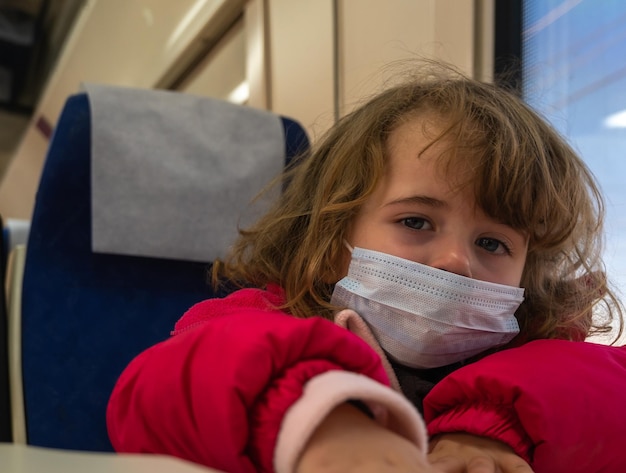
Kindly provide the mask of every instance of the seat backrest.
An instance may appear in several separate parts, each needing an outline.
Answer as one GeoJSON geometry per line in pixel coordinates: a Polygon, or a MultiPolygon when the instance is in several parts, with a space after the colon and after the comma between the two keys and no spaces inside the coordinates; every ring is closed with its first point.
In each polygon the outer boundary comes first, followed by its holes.
{"type": "MultiPolygon", "coordinates": [[[[191,261],[166,258],[100,253],[92,251],[91,171],[93,126],[89,95],[82,93],[69,98],[64,108],[51,142],[39,186],[28,241],[22,295],[22,356],[24,400],[29,444],[46,447],[101,451],[112,450],[106,433],[105,412],[108,397],[118,376],[131,359],[145,348],[166,338],[178,318],[192,305],[201,300],[221,295],[213,293],[207,280],[209,261],[191,261]]],[[[308,147],[307,135],[296,121],[278,116],[284,133],[285,162],[308,147]]],[[[189,123],[172,124],[172,140],[180,139],[176,129],[184,129],[189,123]]],[[[179,146],[186,146],[183,138],[179,146]]]]}

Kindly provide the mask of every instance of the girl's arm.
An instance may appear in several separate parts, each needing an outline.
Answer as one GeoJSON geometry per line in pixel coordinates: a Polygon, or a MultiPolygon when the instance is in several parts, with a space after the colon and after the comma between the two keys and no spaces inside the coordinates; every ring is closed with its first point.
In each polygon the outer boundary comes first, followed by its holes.
{"type": "Polygon", "coordinates": [[[626,347],[611,347],[589,343],[558,340],[541,340],[494,354],[454,372],[435,386],[424,402],[425,416],[430,434],[434,436],[454,432],[463,432],[498,440],[512,447],[515,452],[530,463],[536,473],[582,472],[595,471],[626,471],[626,452],[622,446],[625,435],[626,403],[623,396],[626,391],[626,347]]]}
{"type": "Polygon", "coordinates": [[[358,337],[322,318],[297,319],[269,309],[237,307],[231,313],[205,318],[198,316],[208,306],[201,304],[193,308],[190,320],[198,320],[176,335],[148,349],[131,362],[117,382],[108,405],[107,420],[111,442],[117,451],[164,453],[230,472],[247,472],[292,471],[309,437],[332,409],[353,398],[365,401],[379,424],[406,439],[425,457],[426,434],[421,418],[403,397],[388,387],[387,378],[378,356],[358,337]]]}

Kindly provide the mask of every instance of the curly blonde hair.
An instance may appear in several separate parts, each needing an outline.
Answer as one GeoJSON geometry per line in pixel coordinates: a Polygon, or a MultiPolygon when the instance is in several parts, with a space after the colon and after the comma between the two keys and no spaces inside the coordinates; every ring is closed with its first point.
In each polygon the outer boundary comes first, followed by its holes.
{"type": "Polygon", "coordinates": [[[445,170],[463,160],[474,170],[471,182],[477,204],[490,216],[526,233],[529,238],[528,253],[521,284],[526,290],[526,298],[516,313],[524,340],[551,338],[581,340],[591,333],[609,331],[612,321],[619,321],[618,337],[622,330],[623,320],[621,306],[606,281],[601,254],[603,239],[603,200],[593,176],[582,160],[556,131],[514,93],[499,86],[470,79],[447,67],[420,67],[414,77],[381,93],[340,120],[310,152],[289,169],[280,180],[285,189],[273,208],[252,227],[240,231],[240,236],[229,256],[213,266],[213,280],[216,285],[225,279],[259,287],[275,284],[283,288],[286,295],[284,310],[298,317],[321,316],[331,318],[336,309],[328,302],[346,257],[343,243],[352,220],[377,185],[385,171],[388,135],[404,121],[416,116],[437,116],[437,123],[445,123],[443,130],[433,141],[444,140],[448,146],[439,161],[445,170]]]}

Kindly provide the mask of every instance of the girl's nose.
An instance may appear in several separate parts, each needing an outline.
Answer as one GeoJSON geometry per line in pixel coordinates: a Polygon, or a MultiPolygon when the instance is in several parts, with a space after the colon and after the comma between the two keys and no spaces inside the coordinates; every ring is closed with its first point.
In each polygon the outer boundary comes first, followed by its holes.
{"type": "Polygon", "coordinates": [[[466,245],[458,241],[448,241],[444,244],[439,246],[439,248],[433,251],[430,256],[428,265],[445,271],[472,278],[470,250],[466,245]]]}

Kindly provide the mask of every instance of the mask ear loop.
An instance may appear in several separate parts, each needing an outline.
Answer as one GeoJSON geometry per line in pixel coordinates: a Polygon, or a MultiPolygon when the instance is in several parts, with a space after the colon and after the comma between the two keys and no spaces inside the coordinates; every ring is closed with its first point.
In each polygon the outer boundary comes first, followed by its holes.
{"type": "Polygon", "coordinates": [[[344,245],[350,252],[351,254],[354,250],[354,248],[349,244],[347,240],[344,239],[343,241],[344,245]]]}

